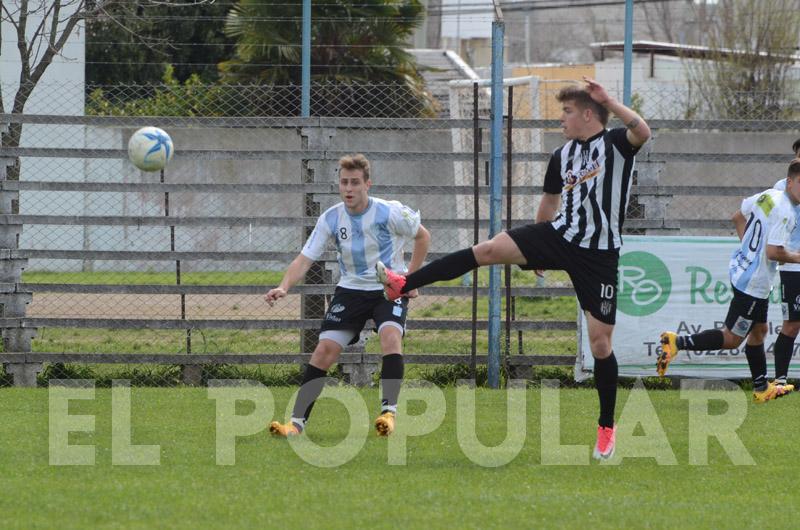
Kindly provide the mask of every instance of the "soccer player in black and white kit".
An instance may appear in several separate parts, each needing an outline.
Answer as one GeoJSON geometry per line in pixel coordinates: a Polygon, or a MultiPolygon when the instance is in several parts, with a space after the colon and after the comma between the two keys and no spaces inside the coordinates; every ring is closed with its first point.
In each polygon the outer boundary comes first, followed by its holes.
{"type": "Polygon", "coordinates": [[[422,265],[430,245],[430,235],[421,223],[419,213],[401,203],[368,196],[371,183],[369,162],[362,154],[342,157],[339,162],[339,190],[342,201],[327,210],[321,215],[301,252],[289,266],[279,286],[269,291],[264,298],[271,307],[276,300],[286,296],[289,289],[301,280],[314,262],[320,258],[330,242],[335,242],[340,270],[340,279],[324,318],[318,343],[306,369],[290,421],[284,424],[275,421],[270,424],[270,433],[281,436],[298,435],[303,431],[314,403],[322,391],[327,370],[336,362],[345,346],[356,341],[367,320],[372,318],[377,329],[382,351],[381,387],[382,393],[381,413],[375,422],[377,433],[385,437],[394,431],[396,407],[404,370],[402,345],[409,298],[415,297],[417,293],[411,292],[393,302],[387,301],[376,281],[375,265],[380,260],[388,261],[398,268],[405,269],[404,246],[413,240],[413,249],[409,268],[412,272],[422,265]]]}
{"type": "Polygon", "coordinates": [[[562,105],[561,125],[567,142],[552,153],[545,177],[544,190],[535,224],[521,226],[499,234],[490,240],[441,258],[408,275],[397,274],[379,262],[378,275],[390,300],[397,299],[405,293],[434,282],[456,278],[479,266],[498,264],[515,264],[527,270],[564,270],[570,275],[579,303],[587,318],[590,347],[595,360],[595,379],[600,401],[600,413],[594,459],[607,459],[613,455],[615,443],[614,413],[619,369],[612,348],[612,335],[615,322],[619,249],[622,243],[621,232],[626,213],[635,155],[651,134],[648,125],[636,112],[617,101],[596,81],[584,77],[585,86],[569,86],[558,92],[557,99],[562,105]],[[606,129],[609,113],[613,113],[625,124],[625,128],[606,129]]]}

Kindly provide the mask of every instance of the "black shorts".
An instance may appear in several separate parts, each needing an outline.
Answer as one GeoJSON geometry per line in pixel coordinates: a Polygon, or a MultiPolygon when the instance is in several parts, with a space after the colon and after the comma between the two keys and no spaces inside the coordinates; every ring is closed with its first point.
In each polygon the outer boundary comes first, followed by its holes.
{"type": "Polygon", "coordinates": [[[782,308],[783,320],[788,321],[796,321],[800,320],[800,271],[780,271],[781,282],[782,308]]]}
{"type": "Polygon", "coordinates": [[[386,300],[382,290],[370,291],[357,290],[337,287],[327,310],[320,331],[337,330],[349,330],[356,333],[350,344],[358,341],[360,333],[369,319],[374,321],[376,331],[383,323],[390,322],[397,324],[404,331],[408,308],[408,298],[402,297],[394,302],[386,300]]]}
{"type": "Polygon", "coordinates": [[[767,318],[769,302],[768,298],[763,299],[754,297],[738,290],[732,285],[733,299],[730,303],[729,310],[725,320],[725,324],[726,328],[739,337],[746,337],[754,323],[767,323],[767,318]]]}
{"type": "Polygon", "coordinates": [[[527,264],[520,268],[527,270],[563,270],[568,273],[574,287],[580,307],[600,321],[611,325],[615,324],[618,265],[619,261],[619,250],[590,249],[584,248],[567,241],[553,228],[551,223],[545,222],[513,228],[507,232],[527,260],[527,264]]]}

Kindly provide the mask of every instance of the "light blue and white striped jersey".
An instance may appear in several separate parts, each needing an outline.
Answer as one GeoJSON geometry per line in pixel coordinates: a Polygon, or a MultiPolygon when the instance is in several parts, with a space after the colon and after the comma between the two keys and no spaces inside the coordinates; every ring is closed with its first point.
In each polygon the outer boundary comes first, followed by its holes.
{"type": "Polygon", "coordinates": [[[729,263],[729,272],[732,285],[737,289],[756,298],[766,299],[769,295],[777,268],[777,262],[767,258],[766,251],[767,245],[786,246],[796,223],[795,209],[788,196],[784,191],[770,189],[754,195],[743,200],[741,210],[747,221],[740,248],[735,251],[729,263]]]}
{"type": "Polygon", "coordinates": [[[383,286],[376,280],[375,265],[380,260],[393,270],[403,272],[407,271],[403,255],[405,245],[416,236],[420,226],[420,213],[396,201],[389,201],[371,196],[367,209],[360,215],[350,215],[343,203],[339,203],[325,211],[319,218],[313,231],[301,252],[305,257],[317,261],[326,249],[329,241],[334,241],[336,246],[340,271],[338,286],[351,289],[374,291],[382,290],[383,286]]]}
{"type": "MultiPolygon", "coordinates": [[[[787,245],[788,249],[796,252],[800,251],[800,227],[797,222],[794,230],[791,232],[790,239],[787,245]]],[[[783,271],[789,271],[800,272],[800,264],[796,263],[784,263],[779,265],[779,269],[783,271]]],[[[773,188],[777,190],[784,191],[786,190],[786,177],[776,182],[773,188]]],[[[800,221],[800,207],[796,207],[795,209],[797,221],[800,221]]]]}

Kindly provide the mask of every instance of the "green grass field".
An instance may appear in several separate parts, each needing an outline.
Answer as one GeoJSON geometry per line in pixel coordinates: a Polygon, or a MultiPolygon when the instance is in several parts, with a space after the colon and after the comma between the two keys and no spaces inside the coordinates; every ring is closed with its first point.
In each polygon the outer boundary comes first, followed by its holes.
{"type": "MultiPolygon", "coordinates": [[[[652,423],[637,424],[626,405],[644,399],[653,406],[677,465],[658,465],[653,457],[623,458],[620,465],[589,463],[597,406],[594,390],[574,389],[559,391],[561,418],[545,422],[545,431],[560,426],[560,444],[585,445],[570,465],[542,465],[540,390],[526,390],[526,421],[513,424],[514,432],[525,431],[524,446],[514,459],[501,467],[483,467],[466,458],[457,440],[456,389],[445,388],[446,412],[443,424],[430,434],[407,438],[406,465],[389,465],[389,440],[369,435],[355,458],[340,467],[322,468],[305,463],[285,440],[270,438],[265,431],[238,439],[235,465],[223,466],[215,464],[215,406],[206,389],[131,389],[132,444],[160,445],[160,466],[112,466],[110,389],[98,389],[94,400],[70,400],[70,415],[95,415],[95,432],[70,434],[70,445],[96,445],[94,466],[49,466],[48,389],[4,389],[0,391],[0,507],[3,528],[475,528],[710,528],[766,527],[778,520],[791,521],[800,515],[792,485],[775,479],[793,477],[797,466],[795,437],[789,435],[798,407],[794,396],[760,406],[748,403],[738,435],[756,465],[734,465],[721,444],[712,438],[708,443],[708,465],[689,465],[690,404],[676,391],[636,392],[621,390],[617,409],[621,432],[626,425],[633,437],[619,438],[618,453],[656,433],[652,423]]],[[[504,391],[476,390],[478,440],[487,445],[498,445],[506,436],[506,395],[504,391]]],[[[311,441],[331,447],[345,438],[349,424],[344,406],[330,399],[322,399],[315,409],[308,432],[311,441]]],[[[282,419],[294,388],[270,388],[275,400],[275,418],[282,419]]],[[[377,412],[378,391],[360,391],[373,417],[377,412]]],[[[703,396],[747,398],[743,391],[694,394],[703,396]]],[[[423,414],[424,405],[412,400],[409,415],[423,414]]],[[[709,414],[725,414],[725,406],[712,401],[709,414]]],[[[253,405],[240,401],[238,415],[253,413],[253,405]]],[[[394,436],[403,435],[403,415],[394,436]]],[[[414,424],[407,415],[405,425],[414,424]]]]}

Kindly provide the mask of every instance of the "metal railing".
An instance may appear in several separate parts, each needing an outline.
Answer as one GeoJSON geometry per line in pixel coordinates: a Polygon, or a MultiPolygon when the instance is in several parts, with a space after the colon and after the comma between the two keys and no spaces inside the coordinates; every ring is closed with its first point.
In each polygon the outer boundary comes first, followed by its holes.
{"type": "MultiPolygon", "coordinates": [[[[299,250],[318,213],[339,200],[333,176],[340,155],[360,151],[373,161],[373,195],[397,199],[422,211],[423,222],[433,233],[432,259],[472,244],[475,200],[473,181],[478,180],[478,237],[484,239],[488,226],[486,175],[474,175],[473,167],[483,168],[489,153],[473,151],[473,127],[488,128],[488,120],[317,118],[160,118],[39,115],[0,115],[0,124],[24,124],[22,147],[0,146],[0,293],[5,351],[0,359],[17,384],[33,384],[43,365],[50,363],[115,364],[179,364],[186,383],[199,383],[198,367],[207,364],[285,364],[305,361],[322,314],[306,308],[308,301],[324,302],[335,282],[334,252],[326,254],[313,279],[294,289],[286,303],[268,311],[261,297],[299,250]],[[123,147],[132,129],[153,124],[172,131],[178,150],[164,178],[132,170],[123,147]],[[467,147],[459,149],[450,138],[457,129],[467,147]],[[175,284],[175,261],[181,264],[181,284],[175,284]],[[169,193],[170,216],[164,216],[164,194],[169,193]],[[20,180],[7,180],[11,166],[20,180]],[[238,148],[208,148],[215,143],[238,148]]],[[[787,150],[800,122],[654,121],[655,139],[636,160],[638,168],[625,228],[628,233],[669,234],[733,234],[728,218],[742,198],[772,185],[791,157],[787,150]],[[752,146],[772,139],[777,130],[787,138],[771,152],[756,152],[752,146]],[[713,143],[727,134],[737,142],[724,153],[713,143]]],[[[409,363],[444,364],[470,361],[468,329],[485,330],[486,319],[471,320],[468,307],[473,288],[464,285],[430,286],[412,308],[408,327],[417,338],[407,348],[409,363]]],[[[534,217],[550,147],[560,141],[552,120],[515,119],[511,165],[511,223],[529,222],[534,217]],[[531,145],[531,137],[542,137],[541,144],[531,145]]],[[[518,352],[506,351],[506,368],[574,363],[576,319],[546,318],[521,311],[517,304],[516,319],[506,328],[520,337],[518,352]],[[555,337],[540,338],[542,331],[557,332],[555,337]]],[[[542,288],[532,277],[514,280],[511,294],[519,303],[536,297],[573,296],[569,282],[556,275],[542,288]]],[[[343,354],[341,365],[377,365],[377,354],[364,350],[343,354]]],[[[368,382],[369,370],[359,372],[353,382],[368,382]]],[[[480,286],[476,295],[484,297],[488,288],[480,286]]]]}

